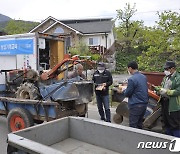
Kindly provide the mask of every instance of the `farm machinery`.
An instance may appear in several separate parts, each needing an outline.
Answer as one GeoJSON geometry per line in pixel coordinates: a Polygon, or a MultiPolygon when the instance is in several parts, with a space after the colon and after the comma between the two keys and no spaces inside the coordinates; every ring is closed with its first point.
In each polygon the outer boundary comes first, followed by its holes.
{"type": "MultiPolygon", "coordinates": [[[[154,128],[158,125],[159,127],[159,123],[161,126],[161,122],[159,121],[162,121],[161,116],[161,106],[158,102],[160,96],[156,94],[155,90],[154,92],[154,87],[160,85],[161,82],[164,75],[163,73],[157,73],[153,72],[149,73],[145,72],[141,72],[145,75],[146,75],[148,82],[148,88],[149,100],[145,115],[144,116],[144,120],[143,125],[145,129],[150,129],[150,130],[154,128]]],[[[118,92],[119,85],[125,89],[127,87],[127,83],[121,83],[117,85],[115,85],[112,89],[112,100],[113,102],[117,102],[119,103],[116,109],[116,113],[113,118],[114,122],[118,124],[122,123],[124,117],[128,118],[129,116],[128,102],[128,98],[127,98],[118,92]]],[[[159,128],[162,129],[162,128],[163,127],[159,128]]]]}
{"type": "Polygon", "coordinates": [[[58,78],[59,74],[65,73],[68,69],[72,67],[78,63],[86,63],[91,64],[90,60],[80,60],[77,55],[71,58],[67,57],[61,62],[49,70],[38,72],[34,70],[29,67],[24,70],[1,70],[1,73],[5,73],[6,84],[4,90],[0,92],[1,95],[0,100],[0,114],[7,116],[8,122],[8,128],[10,132],[19,130],[34,125],[34,123],[41,123],[44,121],[49,121],[63,117],[68,116],[84,116],[87,112],[88,108],[87,104],[91,101],[93,93],[93,82],[85,80],[80,80],[80,78],[68,79],[64,78],[59,80],[58,78]]]}

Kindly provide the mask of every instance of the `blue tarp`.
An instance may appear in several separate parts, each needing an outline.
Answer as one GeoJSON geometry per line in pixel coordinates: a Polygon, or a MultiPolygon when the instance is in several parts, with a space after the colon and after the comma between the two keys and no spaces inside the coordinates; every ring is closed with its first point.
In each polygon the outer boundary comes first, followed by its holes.
{"type": "Polygon", "coordinates": [[[33,54],[33,38],[29,39],[24,39],[20,38],[22,39],[14,39],[4,40],[0,40],[0,55],[10,55],[25,54],[33,54]]]}

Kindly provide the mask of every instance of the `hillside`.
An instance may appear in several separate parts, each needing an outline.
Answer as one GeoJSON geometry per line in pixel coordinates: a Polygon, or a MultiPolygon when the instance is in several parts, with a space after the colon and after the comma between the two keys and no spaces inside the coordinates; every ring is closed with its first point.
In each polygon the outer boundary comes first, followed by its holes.
{"type": "Polygon", "coordinates": [[[7,34],[11,34],[26,33],[28,32],[38,24],[40,23],[28,21],[18,20],[14,20],[7,16],[6,15],[0,14],[0,31],[3,31],[7,33],[7,34]]]}
{"type": "Polygon", "coordinates": [[[0,15],[0,31],[2,31],[6,26],[9,20],[10,22],[11,18],[5,15],[1,14],[0,15]]]}
{"type": "Polygon", "coordinates": [[[0,24],[0,31],[4,30],[4,29],[9,21],[1,21],[0,24]]]}
{"type": "Polygon", "coordinates": [[[0,15],[0,22],[6,22],[4,21],[8,22],[7,21],[11,20],[11,18],[5,15],[1,14],[0,15]]]}

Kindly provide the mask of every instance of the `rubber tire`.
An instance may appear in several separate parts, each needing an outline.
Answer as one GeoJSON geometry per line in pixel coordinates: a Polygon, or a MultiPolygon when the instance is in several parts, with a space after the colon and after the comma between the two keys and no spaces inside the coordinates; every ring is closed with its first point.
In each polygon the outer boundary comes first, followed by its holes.
{"type": "Polygon", "coordinates": [[[123,122],[123,116],[116,113],[115,115],[114,113],[113,120],[116,124],[119,124],[123,122]]]}
{"type": "Polygon", "coordinates": [[[10,122],[13,117],[13,116],[17,115],[16,116],[20,117],[23,121],[25,125],[25,127],[20,129],[14,130],[15,131],[20,130],[25,128],[30,127],[34,125],[34,122],[31,114],[28,110],[21,108],[15,108],[11,110],[8,115],[7,118],[8,124],[7,122],[8,126],[8,130],[9,132],[13,132],[13,130],[12,130],[10,122]]]}
{"type": "Polygon", "coordinates": [[[37,100],[40,96],[39,92],[37,87],[32,83],[25,82],[25,83],[20,85],[20,87],[18,87],[16,94],[16,98],[22,99],[26,99],[37,100]]]}
{"type": "Polygon", "coordinates": [[[79,104],[75,106],[76,111],[80,114],[78,115],[85,115],[87,111],[86,112],[87,106],[87,104],[79,104]]]}

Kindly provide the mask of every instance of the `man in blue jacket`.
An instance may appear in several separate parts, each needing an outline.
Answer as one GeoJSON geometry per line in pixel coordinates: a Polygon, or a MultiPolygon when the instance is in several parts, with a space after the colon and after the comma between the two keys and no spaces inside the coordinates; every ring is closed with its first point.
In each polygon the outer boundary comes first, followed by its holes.
{"type": "Polygon", "coordinates": [[[128,98],[129,116],[129,126],[132,127],[142,129],[143,120],[144,114],[145,114],[148,102],[148,86],[146,77],[138,71],[138,65],[136,62],[132,61],[126,66],[128,67],[128,71],[132,76],[128,79],[128,83],[127,88],[123,91],[121,92],[128,98]]]}

